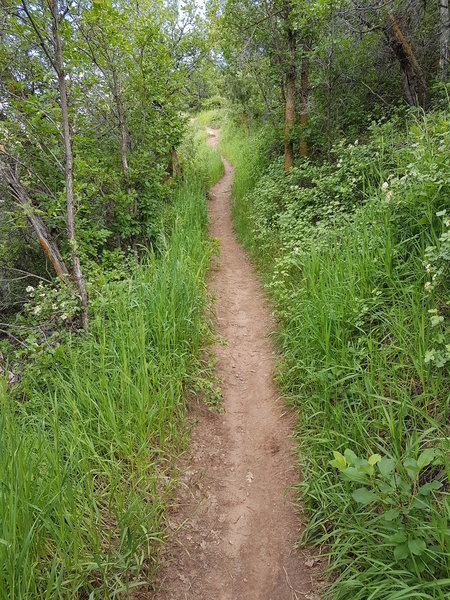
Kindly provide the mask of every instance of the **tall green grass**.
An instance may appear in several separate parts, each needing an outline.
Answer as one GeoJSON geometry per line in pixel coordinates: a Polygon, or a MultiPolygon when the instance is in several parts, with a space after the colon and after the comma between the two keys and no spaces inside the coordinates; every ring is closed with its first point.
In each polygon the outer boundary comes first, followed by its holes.
{"type": "Polygon", "coordinates": [[[444,258],[439,267],[447,273],[436,288],[427,292],[426,247],[444,248],[446,231],[445,216],[449,194],[449,154],[448,118],[444,113],[418,118],[411,117],[407,129],[386,126],[371,134],[379,136],[369,157],[367,175],[360,182],[364,190],[364,203],[337,218],[335,203],[343,184],[328,196],[314,196],[316,188],[328,189],[317,181],[309,181],[309,190],[297,192],[294,183],[302,188],[302,167],[288,178],[286,184],[271,175],[259,178],[267,170],[268,146],[258,146],[261,136],[248,140],[230,125],[221,148],[235,166],[233,214],[239,237],[257,263],[273,297],[280,322],[278,339],[284,356],[277,376],[286,394],[299,411],[298,443],[301,478],[298,488],[308,511],[308,523],[300,541],[319,545],[329,557],[329,570],[333,575],[325,595],[334,600],[446,598],[450,592],[449,562],[448,441],[449,378],[447,369],[426,360],[438,339],[430,323],[430,309],[445,317],[440,326],[448,331],[448,272],[444,258]],[[404,522],[409,535],[420,534],[426,541],[426,549],[419,559],[395,560],[380,508],[373,504],[362,506],[351,497],[356,485],[339,477],[338,471],[329,464],[335,450],[343,453],[347,447],[364,459],[374,453],[393,459],[401,473],[406,459],[416,459],[422,448],[434,448],[440,459],[421,474],[417,486],[433,480],[444,484],[440,492],[433,496],[425,513],[413,510],[413,495],[405,509],[404,522]],[[267,201],[267,213],[275,215],[268,225],[261,214],[267,201]],[[387,196],[380,186],[387,178],[393,195],[387,196]],[[294,219],[295,197],[305,208],[294,219]],[[329,217],[317,219],[330,204],[329,217]],[[294,241],[282,239],[293,232],[294,241]],[[297,230],[300,241],[293,247],[297,230]]]}
{"type": "Polygon", "coordinates": [[[208,110],[203,110],[196,115],[195,119],[201,126],[219,127],[222,125],[223,121],[222,109],[213,108],[208,110]]]}
{"type": "Polygon", "coordinates": [[[122,280],[110,282],[91,294],[91,334],[56,350],[51,366],[44,361],[26,369],[20,386],[10,391],[0,380],[0,598],[7,600],[55,598],[105,598],[124,597],[134,588],[152,582],[164,533],[166,501],[173,489],[173,456],[182,448],[185,439],[184,416],[186,382],[195,375],[197,356],[202,341],[205,276],[211,250],[206,236],[206,186],[219,175],[217,156],[208,150],[206,165],[198,174],[192,161],[185,161],[186,174],[162,220],[157,259],[152,252],[122,280]]]}
{"type": "Polygon", "coordinates": [[[198,114],[196,119],[192,121],[180,147],[180,151],[182,162],[193,176],[202,178],[210,186],[219,179],[224,173],[224,167],[219,153],[206,144],[208,136],[205,125],[211,125],[210,116],[212,111],[206,111],[198,114]],[[194,154],[193,149],[197,149],[194,154]]]}

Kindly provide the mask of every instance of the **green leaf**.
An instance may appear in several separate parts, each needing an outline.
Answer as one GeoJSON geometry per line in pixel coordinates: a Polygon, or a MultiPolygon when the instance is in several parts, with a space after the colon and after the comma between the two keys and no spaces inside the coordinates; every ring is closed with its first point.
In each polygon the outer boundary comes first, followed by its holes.
{"type": "Polygon", "coordinates": [[[347,468],[341,471],[343,477],[348,480],[357,482],[362,483],[366,483],[367,479],[366,474],[362,472],[358,469],[354,467],[347,467],[347,468]]]}
{"type": "Polygon", "coordinates": [[[420,538],[415,538],[417,539],[409,540],[408,543],[408,548],[411,554],[413,554],[417,556],[419,556],[424,552],[426,548],[426,544],[424,540],[420,538]]]}
{"type": "Polygon", "coordinates": [[[406,542],[407,538],[405,531],[398,531],[390,537],[390,541],[391,541],[397,544],[402,544],[400,543],[406,542]]]}
{"type": "Polygon", "coordinates": [[[364,463],[359,466],[359,469],[363,472],[370,476],[372,476],[374,473],[374,467],[366,461],[364,461],[364,463]]]}
{"type": "Polygon", "coordinates": [[[395,467],[395,463],[394,459],[391,459],[384,457],[376,464],[378,464],[378,468],[382,476],[387,477],[393,473],[395,467]]]}
{"type": "Polygon", "coordinates": [[[364,487],[356,489],[352,494],[353,499],[358,503],[366,505],[375,501],[378,499],[377,495],[372,491],[364,487]]]}
{"type": "Polygon", "coordinates": [[[428,506],[428,500],[427,500],[425,495],[421,496],[416,496],[413,500],[412,505],[411,503],[412,508],[423,510],[427,508],[428,506]]]}
{"type": "Polygon", "coordinates": [[[347,448],[344,452],[344,456],[346,460],[348,465],[352,465],[356,462],[357,458],[356,454],[350,449],[347,448]]]}
{"type": "Polygon", "coordinates": [[[425,484],[418,489],[418,494],[424,495],[428,495],[430,492],[441,488],[442,486],[442,482],[435,480],[425,484]]]}
{"type": "Polygon", "coordinates": [[[417,461],[417,465],[419,469],[420,470],[429,465],[433,460],[435,456],[435,452],[433,448],[428,448],[424,450],[423,450],[419,457],[417,461]]]}
{"type": "Polygon", "coordinates": [[[379,490],[384,494],[392,494],[394,493],[394,489],[392,486],[382,482],[381,481],[378,485],[379,490]]]}
{"type": "Polygon", "coordinates": [[[407,558],[409,555],[408,543],[403,543],[398,545],[397,545],[394,550],[394,557],[396,561],[401,560],[407,558]]]}
{"type": "Polygon", "coordinates": [[[417,461],[414,459],[406,459],[404,462],[404,467],[411,480],[415,480],[420,470],[418,466],[417,461]]]}
{"type": "Polygon", "coordinates": [[[339,469],[340,470],[344,469],[347,465],[345,457],[340,453],[336,451],[333,451],[334,459],[335,460],[330,461],[330,465],[335,467],[339,469]]]}
{"type": "Polygon", "coordinates": [[[400,513],[398,509],[394,508],[387,511],[387,512],[383,514],[383,518],[387,521],[390,522],[394,520],[398,517],[400,513]]]}
{"type": "Polygon", "coordinates": [[[432,327],[435,327],[444,321],[444,317],[440,315],[435,315],[430,318],[430,320],[432,327]]]}
{"type": "Polygon", "coordinates": [[[382,457],[378,454],[373,454],[369,457],[368,462],[372,466],[380,462],[382,457]]]}

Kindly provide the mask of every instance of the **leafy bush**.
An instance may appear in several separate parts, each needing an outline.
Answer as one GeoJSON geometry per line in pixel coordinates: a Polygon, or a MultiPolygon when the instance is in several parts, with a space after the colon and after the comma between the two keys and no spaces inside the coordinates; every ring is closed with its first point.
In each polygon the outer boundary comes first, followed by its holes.
{"type": "Polygon", "coordinates": [[[353,491],[352,497],[356,503],[371,507],[372,513],[367,515],[372,530],[383,545],[392,547],[394,561],[401,562],[405,560],[408,568],[411,572],[423,573],[426,569],[431,576],[440,574],[445,568],[445,556],[440,552],[439,545],[430,534],[435,519],[439,517],[439,503],[435,494],[443,485],[442,481],[436,478],[426,481],[427,475],[424,471],[429,465],[440,466],[444,463],[442,457],[436,459],[434,448],[427,448],[416,458],[408,458],[398,465],[394,459],[373,454],[366,460],[359,458],[349,449],[345,450],[344,454],[334,451],[334,459],[329,463],[338,469],[343,479],[363,485],[353,491]],[[438,556],[441,560],[441,564],[435,560],[438,556]]]}

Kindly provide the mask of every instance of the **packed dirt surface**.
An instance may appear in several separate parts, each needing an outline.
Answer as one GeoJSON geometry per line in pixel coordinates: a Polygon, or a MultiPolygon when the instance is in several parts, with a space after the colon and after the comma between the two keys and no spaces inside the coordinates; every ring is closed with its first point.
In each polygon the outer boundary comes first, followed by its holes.
{"type": "MultiPolygon", "coordinates": [[[[236,240],[232,227],[230,202],[233,167],[224,159],[225,175],[209,192],[210,235],[220,240],[220,257],[210,272],[209,289],[214,297],[216,332],[222,342],[215,345],[217,375],[220,379],[225,412],[217,413],[200,406],[193,409],[193,427],[190,452],[181,479],[180,493],[169,524],[170,533],[156,598],[162,600],[267,600],[316,599],[320,585],[321,561],[311,554],[295,550],[300,524],[288,489],[297,479],[291,439],[296,420],[278,396],[272,377],[275,362],[274,352],[269,338],[274,322],[248,258],[236,240]]],[[[208,129],[210,144],[215,147],[218,141],[218,130],[208,129]]]]}

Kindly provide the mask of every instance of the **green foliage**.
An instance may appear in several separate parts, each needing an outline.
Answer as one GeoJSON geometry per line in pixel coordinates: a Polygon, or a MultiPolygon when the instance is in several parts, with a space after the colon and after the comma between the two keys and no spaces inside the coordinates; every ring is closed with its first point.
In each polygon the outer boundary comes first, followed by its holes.
{"type": "Polygon", "coordinates": [[[222,124],[223,111],[222,111],[220,106],[210,109],[206,109],[197,114],[195,118],[197,122],[201,125],[213,127],[220,127],[222,124]]]}
{"type": "Polygon", "coordinates": [[[444,463],[443,457],[437,458],[434,448],[427,448],[422,451],[417,458],[407,458],[399,464],[393,459],[374,454],[366,460],[357,457],[353,451],[346,449],[343,455],[336,451],[330,465],[338,469],[344,481],[348,481],[363,485],[352,492],[352,497],[356,503],[365,506],[370,506],[372,514],[369,518],[372,531],[386,547],[391,546],[394,561],[401,563],[406,560],[408,571],[421,573],[428,571],[429,576],[439,578],[440,572],[445,569],[444,555],[441,559],[441,565],[436,559],[442,552],[436,539],[429,534],[434,528],[434,519],[439,518],[440,504],[436,495],[443,485],[442,481],[434,476],[437,471],[443,478],[443,472],[440,468],[444,463]],[[431,464],[435,469],[427,469],[431,464]]]}
{"type": "MultiPolygon", "coordinates": [[[[201,51],[205,43],[204,25],[194,4],[164,5],[157,1],[138,3],[126,2],[119,4],[107,0],[61,8],[60,34],[63,42],[63,66],[68,89],[69,119],[72,135],[74,194],[77,236],[83,269],[93,261],[101,262],[103,252],[108,253],[115,249],[142,248],[154,244],[161,212],[169,200],[171,188],[169,177],[172,151],[180,143],[186,123],[184,112],[190,100],[188,73],[201,62],[201,51]]],[[[0,52],[0,95],[2,110],[0,125],[0,163],[12,166],[24,188],[30,203],[38,210],[70,269],[70,249],[66,239],[64,155],[61,133],[61,112],[51,39],[53,18],[48,4],[38,1],[8,2],[0,5],[0,34],[3,42],[0,52]]],[[[28,258],[28,245],[18,233],[25,232],[31,238],[22,207],[18,207],[10,189],[0,180],[0,192],[5,201],[0,210],[0,255],[5,240],[10,243],[9,236],[14,237],[17,260],[28,258]]],[[[35,242],[32,273],[45,273],[45,256],[35,242]]]]}
{"type": "Polygon", "coordinates": [[[306,160],[296,165],[286,177],[280,159],[267,164],[272,145],[263,142],[261,152],[254,152],[261,134],[247,141],[241,132],[230,130],[223,151],[235,165],[233,213],[238,234],[258,266],[272,296],[280,325],[278,340],[284,357],[277,378],[299,413],[299,454],[302,476],[298,488],[309,511],[310,520],[301,540],[325,547],[334,577],[326,596],[335,600],[377,598],[445,598],[450,586],[447,557],[449,553],[447,480],[449,471],[445,424],[448,418],[449,379],[446,364],[448,322],[448,261],[446,204],[450,195],[448,113],[437,112],[421,117],[413,114],[371,127],[366,140],[351,145],[340,143],[334,147],[331,167],[306,160]],[[332,449],[336,449],[333,465],[347,473],[338,479],[328,464],[332,449]],[[372,456],[368,461],[337,452],[352,445],[357,456],[372,456]],[[401,489],[387,489],[393,476],[401,489]],[[432,448],[436,458],[427,465],[430,452],[432,448]]]}
{"type": "Polygon", "coordinates": [[[180,163],[188,178],[194,177],[201,180],[208,187],[220,178],[224,172],[223,164],[219,154],[205,143],[208,136],[204,124],[212,125],[209,119],[211,113],[205,113],[200,113],[197,119],[192,121],[179,148],[180,158],[180,163]],[[192,147],[200,149],[192,157],[192,147]]]}
{"type": "MultiPolygon", "coordinates": [[[[185,391],[208,387],[208,368],[199,369],[198,353],[204,337],[205,276],[212,247],[206,237],[206,180],[187,177],[179,187],[172,190],[172,201],[162,217],[158,237],[158,256],[149,251],[140,264],[131,259],[107,275],[101,268],[91,282],[91,332],[82,338],[68,333],[56,348],[51,344],[36,353],[35,360],[26,365],[19,384],[8,391],[5,380],[0,378],[0,599],[30,598],[106,598],[131,594],[133,589],[152,582],[160,546],[164,538],[164,517],[167,499],[173,491],[176,475],[172,458],[182,447],[186,434],[184,423],[185,391]]],[[[62,305],[64,291],[57,292],[51,285],[29,289],[29,309],[34,318],[71,320],[76,306],[62,305]]],[[[190,146],[191,157],[196,164],[195,148],[190,146]]],[[[119,258],[115,252],[110,261],[119,258]]]]}

